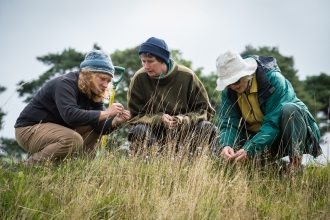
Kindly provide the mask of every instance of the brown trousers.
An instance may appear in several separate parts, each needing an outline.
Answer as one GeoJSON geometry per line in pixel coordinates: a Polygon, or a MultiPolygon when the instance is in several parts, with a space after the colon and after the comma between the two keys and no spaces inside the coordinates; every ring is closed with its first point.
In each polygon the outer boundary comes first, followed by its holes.
{"type": "Polygon", "coordinates": [[[75,128],[74,130],[57,124],[51,123],[42,123],[37,125],[23,127],[19,127],[15,129],[15,133],[16,139],[18,143],[23,149],[32,154],[27,160],[25,164],[31,164],[45,160],[62,159],[66,158],[70,156],[75,152],[82,152],[88,154],[94,154],[97,143],[98,138],[100,138],[100,135],[94,132],[91,126],[80,126],[75,128]]]}

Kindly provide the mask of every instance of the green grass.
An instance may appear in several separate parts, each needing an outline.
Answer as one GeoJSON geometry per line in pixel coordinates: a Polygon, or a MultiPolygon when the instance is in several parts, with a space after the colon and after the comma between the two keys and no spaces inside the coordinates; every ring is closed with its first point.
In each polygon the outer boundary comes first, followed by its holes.
{"type": "Polygon", "coordinates": [[[204,154],[192,159],[169,156],[151,156],[145,161],[145,157],[131,157],[115,152],[107,154],[101,153],[93,160],[79,159],[66,161],[58,165],[47,163],[32,167],[26,167],[21,164],[15,165],[18,170],[0,169],[0,215],[2,219],[314,219],[326,219],[330,213],[330,166],[322,167],[306,168],[304,172],[290,176],[280,173],[278,166],[254,166],[250,164],[229,164],[216,158],[204,154]]]}

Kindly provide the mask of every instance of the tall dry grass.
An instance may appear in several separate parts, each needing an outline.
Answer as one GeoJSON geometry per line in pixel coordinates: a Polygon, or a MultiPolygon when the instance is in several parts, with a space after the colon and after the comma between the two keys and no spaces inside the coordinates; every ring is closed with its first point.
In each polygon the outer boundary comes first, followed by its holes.
{"type": "Polygon", "coordinates": [[[95,159],[91,160],[83,159],[69,160],[57,165],[50,163],[45,163],[35,167],[26,167],[19,165],[16,171],[6,170],[0,170],[0,215],[2,219],[314,219],[327,219],[330,212],[330,173],[329,167],[306,168],[304,172],[291,176],[286,175],[279,172],[279,168],[276,164],[260,167],[253,164],[237,164],[227,163],[206,153],[193,157],[182,157],[170,155],[149,156],[146,160],[146,156],[131,157],[124,153],[113,151],[109,153],[99,153],[95,159]]]}
{"type": "MultiPolygon", "coordinates": [[[[201,151],[192,156],[187,152],[188,146],[192,141],[187,138],[186,145],[176,153],[172,145],[168,144],[162,154],[157,154],[157,147],[136,156],[131,156],[125,152],[117,151],[117,147],[110,148],[110,152],[105,149],[101,150],[94,159],[85,159],[67,160],[63,163],[57,164],[47,162],[31,167],[26,167],[21,164],[16,165],[17,170],[5,169],[0,169],[0,219],[316,219],[329,219],[330,211],[330,166],[318,167],[308,167],[302,172],[298,172],[290,175],[279,165],[274,163],[264,166],[260,166],[253,161],[242,164],[228,163],[213,155],[206,150],[209,146],[203,146],[201,151]]],[[[169,138],[168,143],[177,141],[179,137],[175,135],[169,138]]]]}

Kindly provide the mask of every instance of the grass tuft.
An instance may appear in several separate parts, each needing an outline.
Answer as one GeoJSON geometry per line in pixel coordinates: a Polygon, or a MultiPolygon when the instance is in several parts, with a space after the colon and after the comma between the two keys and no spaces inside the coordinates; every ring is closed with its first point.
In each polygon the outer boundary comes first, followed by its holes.
{"type": "Polygon", "coordinates": [[[239,164],[227,163],[216,157],[205,154],[192,158],[188,157],[168,156],[164,155],[145,157],[132,157],[127,154],[119,154],[115,151],[105,154],[104,152],[97,155],[95,159],[84,159],[68,160],[59,164],[45,162],[35,167],[26,167],[21,164],[16,165],[16,170],[6,169],[0,169],[0,215],[4,219],[172,219],[308,219],[316,217],[320,219],[326,219],[330,212],[329,194],[330,190],[330,171],[328,166],[322,167],[307,167],[304,171],[289,175],[279,169],[278,165],[264,166],[255,166],[255,164],[239,164]]]}

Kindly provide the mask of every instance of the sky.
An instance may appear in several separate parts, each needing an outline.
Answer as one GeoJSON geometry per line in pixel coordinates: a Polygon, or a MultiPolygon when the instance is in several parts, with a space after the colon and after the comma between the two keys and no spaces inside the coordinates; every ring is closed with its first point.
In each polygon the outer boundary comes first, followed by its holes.
{"type": "Polygon", "coordinates": [[[35,58],[50,53],[61,53],[64,49],[72,48],[79,52],[86,53],[91,50],[95,42],[105,51],[110,54],[116,51],[136,47],[151,37],[163,38],[170,49],[179,49],[184,59],[192,61],[193,68],[204,67],[203,73],[208,74],[215,70],[215,60],[220,53],[230,48],[242,53],[247,45],[258,47],[264,46],[277,47],[283,56],[293,56],[299,77],[302,81],[307,76],[318,75],[322,72],[330,74],[330,59],[328,53],[330,49],[330,16],[329,12],[330,0],[251,0],[247,1],[239,0],[95,0],[91,1],[83,0],[0,0],[0,85],[7,87],[7,91],[0,94],[0,107],[7,114],[4,119],[5,123],[3,128],[0,132],[0,137],[14,138],[14,123],[25,105],[16,92],[18,82],[22,80],[27,81],[35,79],[49,68],[35,58]]]}

